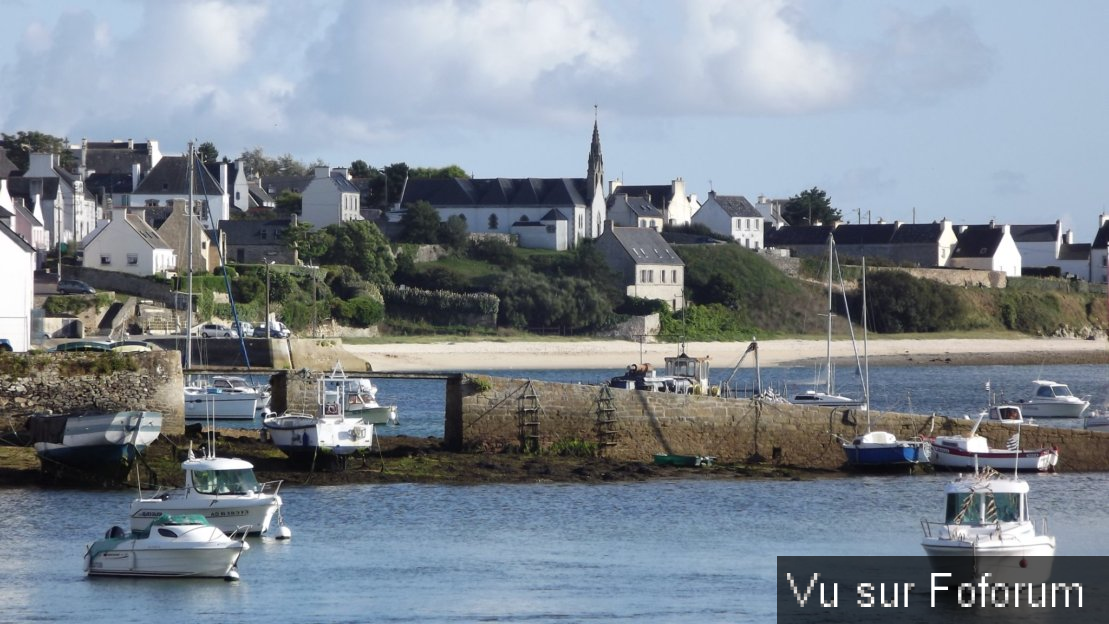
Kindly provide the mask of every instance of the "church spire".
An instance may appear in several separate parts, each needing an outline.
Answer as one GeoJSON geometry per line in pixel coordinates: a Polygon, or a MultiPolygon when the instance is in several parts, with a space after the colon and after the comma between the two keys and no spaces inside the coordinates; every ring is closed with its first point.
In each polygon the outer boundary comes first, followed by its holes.
{"type": "Polygon", "coordinates": [[[603,193],[604,174],[597,116],[597,105],[595,105],[595,118],[590,151],[588,159],[587,172],[587,180],[591,200],[599,185],[603,185],[601,191],[603,193]]]}

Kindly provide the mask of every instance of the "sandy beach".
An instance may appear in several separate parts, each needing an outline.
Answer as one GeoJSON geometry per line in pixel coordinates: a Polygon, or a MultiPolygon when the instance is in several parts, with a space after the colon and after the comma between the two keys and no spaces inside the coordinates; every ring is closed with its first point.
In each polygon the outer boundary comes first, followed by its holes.
{"type": "MultiPolygon", "coordinates": [[[[661,369],[664,357],[678,354],[679,345],[671,343],[654,344],[615,340],[568,341],[449,341],[421,344],[412,343],[357,345],[343,346],[350,355],[366,362],[377,372],[518,370],[554,369],[605,369],[617,372],[634,363],[647,362],[661,369]]],[[[962,365],[998,364],[1092,364],[1109,363],[1109,346],[1106,341],[1062,338],[1008,339],[871,339],[867,346],[870,363],[881,365],[918,365],[939,364],[962,365]]],[[[760,366],[806,364],[826,357],[827,342],[814,338],[758,341],[760,366]]],[[[749,343],[725,342],[690,342],[685,345],[689,356],[709,356],[714,369],[735,367],[749,343]]],[[[851,340],[833,341],[832,356],[838,361],[854,359],[851,340]]],[[[753,357],[749,355],[743,367],[754,366],[753,357]]]]}

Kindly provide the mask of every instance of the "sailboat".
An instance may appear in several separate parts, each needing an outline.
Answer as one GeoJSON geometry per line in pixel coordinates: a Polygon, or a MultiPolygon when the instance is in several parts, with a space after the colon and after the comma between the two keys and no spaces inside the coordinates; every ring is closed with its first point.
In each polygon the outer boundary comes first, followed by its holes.
{"type": "MultiPolygon", "coordinates": [[[[838,267],[838,258],[835,253],[834,237],[829,233],[828,278],[827,289],[828,293],[827,314],[827,359],[824,371],[826,375],[823,390],[815,388],[795,393],[790,397],[789,402],[795,405],[830,407],[856,408],[867,409],[867,401],[853,398],[836,393],[834,385],[834,371],[831,352],[832,336],[833,304],[833,282],[834,268],[838,267]]],[[[855,353],[857,368],[861,368],[858,362],[858,354],[857,349],[855,353]]],[[[852,346],[855,347],[853,329],[852,331],[852,346]]],[[[842,288],[842,273],[840,279],[842,288]]]]}
{"type": "MultiPolygon", "coordinates": [[[[929,462],[931,446],[923,438],[912,440],[900,440],[892,432],[871,430],[871,413],[867,410],[867,431],[863,434],[855,436],[851,441],[843,441],[842,445],[848,465],[855,467],[886,467],[908,465],[929,462]]],[[[864,353],[864,369],[863,374],[864,402],[869,404],[869,375],[866,291],[865,257],[862,261],[862,318],[864,353]]]]}

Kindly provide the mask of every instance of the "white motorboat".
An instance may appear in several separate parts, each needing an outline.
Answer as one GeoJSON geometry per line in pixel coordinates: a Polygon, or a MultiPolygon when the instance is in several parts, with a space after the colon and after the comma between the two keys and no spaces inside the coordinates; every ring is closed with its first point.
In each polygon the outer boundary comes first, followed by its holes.
{"type": "Polygon", "coordinates": [[[264,418],[268,413],[270,402],[270,393],[266,388],[252,385],[243,378],[238,376],[219,375],[187,385],[184,389],[185,420],[255,420],[260,414],[264,418]]]}
{"type": "Polygon", "coordinates": [[[837,407],[862,407],[866,404],[864,401],[836,394],[815,390],[808,390],[803,392],[795,393],[790,399],[791,404],[804,406],[837,407]]]}
{"type": "Polygon", "coordinates": [[[990,406],[986,413],[988,421],[1008,425],[1012,425],[1035,426],[1031,419],[1024,419],[1021,407],[1010,404],[999,404],[990,406]]]}
{"type": "Polygon", "coordinates": [[[364,422],[361,418],[347,415],[346,408],[345,385],[325,383],[326,376],[320,376],[317,382],[317,411],[315,415],[291,413],[267,417],[262,424],[268,436],[276,446],[292,459],[316,461],[317,457],[333,457],[342,465],[346,457],[367,452],[373,445],[374,425],[364,422]]]}
{"type": "Polygon", "coordinates": [[[976,433],[984,417],[980,415],[971,432],[966,435],[935,436],[931,440],[931,463],[938,468],[965,470],[975,470],[981,467],[989,467],[1001,471],[1047,471],[1053,469],[1058,461],[1058,451],[1057,447],[1021,450],[1019,440],[1019,429],[1009,440],[1006,449],[990,448],[987,438],[976,433]]]}
{"type": "Polygon", "coordinates": [[[186,481],[183,488],[167,490],[160,489],[148,496],[139,496],[130,504],[130,524],[133,531],[141,530],[153,520],[163,515],[199,514],[212,525],[228,534],[244,529],[247,535],[271,534],[271,524],[276,516],[279,525],[272,532],[277,539],[291,538],[291,532],[281,519],[282,498],[279,494],[282,481],[259,483],[255,476],[252,463],[234,458],[219,458],[211,451],[197,459],[190,447],[187,461],[181,462],[186,481]]]}
{"type": "Polygon", "coordinates": [[[61,467],[69,467],[96,473],[118,473],[111,476],[125,476],[138,454],[143,452],[160,434],[163,416],[160,412],[138,411],[64,414],[35,414],[28,417],[26,425],[30,432],[31,441],[45,471],[52,472],[61,467]]]}
{"type": "Polygon", "coordinates": [[[1083,419],[1083,428],[1090,431],[1109,432],[1109,413],[1100,409],[1086,415],[1083,419]]]}
{"type": "Polygon", "coordinates": [[[86,574],[92,576],[199,577],[238,579],[237,564],[241,554],[250,547],[244,539],[229,536],[219,529],[207,523],[202,515],[163,515],[150,522],[146,529],[129,533],[114,525],[104,537],[88,546],[84,557],[86,574]]]}
{"type": "Polygon", "coordinates": [[[381,405],[376,401],[377,388],[369,378],[348,376],[338,363],[329,375],[324,378],[323,382],[327,388],[341,388],[345,399],[345,409],[346,415],[352,418],[359,418],[365,423],[374,425],[397,424],[397,407],[393,405],[381,405]]]}
{"type": "Polygon", "coordinates": [[[1055,538],[1046,534],[1046,520],[1042,521],[1039,528],[1029,519],[1028,482],[1015,476],[1005,476],[990,468],[977,473],[959,477],[945,486],[945,516],[943,522],[921,521],[924,534],[922,546],[936,572],[946,571],[961,578],[980,579],[985,572],[991,574],[990,582],[1007,579],[1026,580],[1047,576],[1056,547],[1055,538]]]}
{"type": "Polygon", "coordinates": [[[1089,407],[1089,401],[1074,395],[1066,384],[1059,383],[1047,380],[1033,380],[1034,389],[1031,398],[1023,399],[1018,402],[1024,414],[1029,417],[1052,418],[1078,418],[1089,407]]]}

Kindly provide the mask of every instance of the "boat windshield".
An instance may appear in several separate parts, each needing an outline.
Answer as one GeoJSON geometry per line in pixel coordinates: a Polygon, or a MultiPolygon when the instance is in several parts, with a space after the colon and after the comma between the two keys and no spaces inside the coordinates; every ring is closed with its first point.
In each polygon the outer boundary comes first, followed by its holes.
{"type": "Polygon", "coordinates": [[[1000,522],[1015,522],[1021,520],[1021,495],[1017,493],[999,493],[986,492],[982,493],[954,493],[947,495],[946,522],[950,524],[976,524],[1000,522]]]}
{"type": "Polygon", "coordinates": [[[257,491],[259,485],[252,469],[193,471],[193,485],[197,492],[204,494],[245,494],[250,492],[257,491]]]}
{"type": "Polygon", "coordinates": [[[1062,385],[1057,385],[1052,387],[1054,392],[1055,396],[1061,397],[1072,396],[1072,394],[1068,386],[1062,385]]]}

